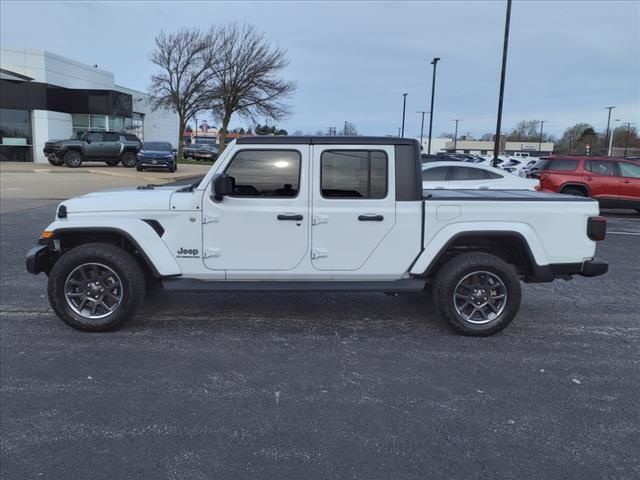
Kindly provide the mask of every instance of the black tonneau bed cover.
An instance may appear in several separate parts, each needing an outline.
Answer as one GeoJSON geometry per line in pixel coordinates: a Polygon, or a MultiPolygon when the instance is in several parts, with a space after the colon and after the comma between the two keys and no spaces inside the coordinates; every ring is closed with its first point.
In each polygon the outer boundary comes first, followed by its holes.
{"type": "Polygon", "coordinates": [[[590,198],[581,197],[563,194],[542,192],[527,190],[497,190],[475,189],[423,189],[423,198],[426,200],[451,201],[538,201],[583,202],[597,201],[590,198]]]}

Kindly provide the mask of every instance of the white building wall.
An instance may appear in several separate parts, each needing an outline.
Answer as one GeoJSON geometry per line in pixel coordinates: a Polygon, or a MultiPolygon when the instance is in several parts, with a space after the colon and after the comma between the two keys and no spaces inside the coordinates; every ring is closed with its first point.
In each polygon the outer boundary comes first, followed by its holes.
{"type": "Polygon", "coordinates": [[[105,89],[114,89],[114,74],[109,72],[59,56],[47,51],[42,51],[22,49],[8,49],[2,48],[0,57],[2,68],[31,77],[35,81],[68,88],[105,89]]]}
{"type": "MultiPolygon", "coordinates": [[[[449,142],[453,139],[447,138],[431,138],[431,153],[444,152],[446,149],[447,142],[449,142]]],[[[428,138],[423,137],[422,146],[422,153],[426,154],[428,151],[428,138]]]]}
{"type": "Polygon", "coordinates": [[[32,132],[32,150],[34,163],[46,163],[48,162],[43,152],[44,145],[47,140],[60,139],[69,139],[72,135],[72,118],[71,114],[40,110],[34,110],[31,112],[32,132]]]}

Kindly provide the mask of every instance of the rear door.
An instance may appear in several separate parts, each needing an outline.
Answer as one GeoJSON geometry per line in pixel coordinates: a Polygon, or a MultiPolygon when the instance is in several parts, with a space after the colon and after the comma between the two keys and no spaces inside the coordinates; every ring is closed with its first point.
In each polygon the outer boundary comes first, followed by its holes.
{"type": "Polygon", "coordinates": [[[313,151],[312,247],[312,264],[314,269],[325,271],[355,271],[360,270],[394,226],[396,215],[395,188],[394,147],[357,145],[347,146],[314,145],[313,151]]]}
{"type": "Polygon", "coordinates": [[[116,133],[109,132],[105,132],[103,138],[102,156],[107,157],[116,157],[120,155],[122,148],[122,144],[120,140],[120,135],[116,133]]]}
{"type": "Polygon", "coordinates": [[[640,208],[640,165],[629,162],[618,162],[618,165],[620,173],[620,181],[619,198],[624,201],[628,201],[633,202],[634,208],[640,208]]]}
{"type": "Polygon", "coordinates": [[[590,190],[591,197],[601,199],[617,199],[620,194],[620,178],[617,172],[615,162],[608,160],[585,160],[584,170],[584,179],[590,190]]]}

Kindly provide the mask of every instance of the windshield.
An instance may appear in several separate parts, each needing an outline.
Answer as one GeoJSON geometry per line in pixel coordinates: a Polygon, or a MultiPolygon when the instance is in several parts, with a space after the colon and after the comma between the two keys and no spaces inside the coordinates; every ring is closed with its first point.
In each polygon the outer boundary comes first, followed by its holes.
{"type": "Polygon", "coordinates": [[[144,142],[142,148],[144,150],[166,151],[171,152],[172,148],[171,144],[164,142],[144,142]]]}

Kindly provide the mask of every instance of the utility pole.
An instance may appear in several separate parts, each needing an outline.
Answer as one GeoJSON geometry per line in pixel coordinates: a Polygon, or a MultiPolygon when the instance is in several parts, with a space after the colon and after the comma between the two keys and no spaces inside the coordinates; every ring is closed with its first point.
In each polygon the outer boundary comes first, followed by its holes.
{"type": "Polygon", "coordinates": [[[455,154],[457,147],[457,141],[458,123],[463,120],[461,119],[452,119],[452,121],[455,121],[455,125],[454,142],[454,146],[453,148],[455,154]]]}
{"type": "MultiPolygon", "coordinates": [[[[610,133],[610,136],[608,146],[608,156],[611,156],[613,152],[613,138],[615,130],[615,128],[613,128],[610,133]]],[[[618,119],[615,119],[614,122],[619,122],[622,120],[618,119]]]]}
{"type": "Polygon", "coordinates": [[[630,130],[631,122],[627,122],[626,124],[627,128],[625,145],[624,152],[624,158],[627,158],[627,154],[629,139],[630,130]]]}
{"type": "Polygon", "coordinates": [[[541,153],[541,146],[543,138],[543,128],[545,121],[546,120],[541,120],[540,133],[539,140],[538,151],[539,157],[541,153]]]}
{"type": "Polygon", "coordinates": [[[420,147],[422,151],[423,134],[424,124],[424,118],[426,113],[430,113],[426,111],[418,111],[415,113],[421,114],[421,120],[420,139],[420,147]]]}
{"type": "Polygon", "coordinates": [[[494,147],[493,167],[497,167],[497,163],[500,146],[500,141],[501,127],[503,103],[507,57],[511,10],[512,0],[507,0],[507,5],[504,36],[501,78],[499,96],[499,100],[496,131],[494,147]]]}
{"type": "Polygon", "coordinates": [[[403,137],[404,139],[405,123],[406,101],[407,93],[403,93],[403,101],[402,120],[402,126],[401,137],[403,137]]]}
{"type": "Polygon", "coordinates": [[[345,121],[344,120],[344,125],[343,136],[346,136],[347,134],[347,123],[349,122],[345,121]]]}
{"type": "Polygon", "coordinates": [[[198,121],[197,117],[194,116],[195,122],[195,131],[194,129],[195,136],[195,142],[191,142],[197,144],[198,136],[198,121]]]}
{"type": "Polygon", "coordinates": [[[441,57],[434,57],[431,63],[433,66],[432,90],[431,93],[431,105],[429,113],[430,113],[429,129],[428,146],[428,154],[430,154],[432,134],[433,119],[434,103],[435,87],[436,73],[437,64],[441,57]]]}
{"type": "Polygon", "coordinates": [[[611,113],[612,109],[617,108],[614,106],[605,107],[608,111],[608,117],[606,133],[605,146],[606,149],[608,145],[609,147],[606,152],[606,156],[610,156],[610,141],[609,143],[610,127],[611,113]]]}

